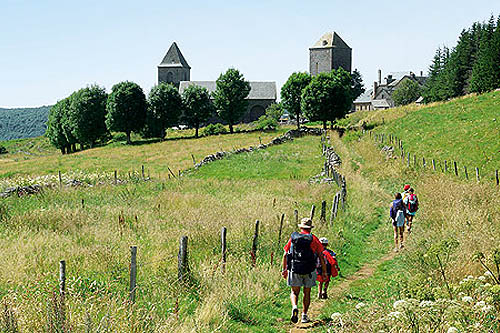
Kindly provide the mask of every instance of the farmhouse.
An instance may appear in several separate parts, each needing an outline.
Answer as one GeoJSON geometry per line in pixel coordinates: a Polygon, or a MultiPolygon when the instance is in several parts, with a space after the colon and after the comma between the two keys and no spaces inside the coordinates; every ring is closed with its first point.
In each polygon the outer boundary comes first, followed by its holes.
{"type": "MultiPolygon", "coordinates": [[[[191,69],[176,43],[174,42],[171,46],[161,62],[158,66],[158,83],[162,82],[175,84],[181,94],[189,85],[196,85],[204,87],[211,93],[216,90],[216,81],[190,81],[190,71],[191,69]]],[[[265,113],[265,109],[271,104],[275,102],[277,97],[276,82],[249,81],[251,89],[248,98],[248,104],[247,111],[243,116],[241,122],[251,122],[256,120],[265,113]]],[[[216,117],[209,120],[209,122],[223,122],[216,117]]]]}
{"type": "Polygon", "coordinates": [[[411,71],[403,72],[390,72],[384,79],[384,83],[382,83],[382,71],[378,69],[378,81],[373,82],[373,88],[366,91],[356,99],[353,103],[356,111],[365,110],[370,110],[387,109],[395,106],[392,98],[392,94],[404,80],[412,80],[416,82],[422,87],[427,78],[421,70],[419,77],[411,71]]]}

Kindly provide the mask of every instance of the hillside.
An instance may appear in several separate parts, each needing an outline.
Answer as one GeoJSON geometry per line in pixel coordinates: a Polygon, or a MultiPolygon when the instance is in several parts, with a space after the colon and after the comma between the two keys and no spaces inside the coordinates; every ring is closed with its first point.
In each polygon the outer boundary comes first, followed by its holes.
{"type": "Polygon", "coordinates": [[[10,109],[0,108],[0,141],[7,140],[35,137],[44,135],[46,128],[46,123],[50,106],[41,106],[43,107],[31,108],[14,108],[10,109]]]}
{"type": "MultiPolygon", "coordinates": [[[[0,265],[8,268],[0,273],[0,294],[6,305],[5,313],[14,313],[23,331],[40,331],[49,325],[62,325],[73,330],[91,330],[96,327],[110,331],[207,332],[289,332],[289,290],[280,275],[281,248],[291,232],[296,229],[294,210],[302,217],[308,215],[313,204],[318,208],[326,201],[328,222],[332,199],[339,187],[310,181],[323,169],[320,137],[306,136],[262,150],[232,156],[190,171],[180,178],[168,177],[168,166],[175,172],[192,167],[192,152],[198,162],[206,154],[267,142],[283,132],[261,133],[253,132],[193,139],[182,138],[127,146],[118,143],[65,156],[47,150],[44,156],[29,155],[25,160],[9,154],[2,164],[0,177],[3,182],[44,179],[43,174],[56,179],[60,169],[65,180],[76,173],[94,179],[93,186],[55,187],[35,196],[0,198],[0,244],[4,250],[0,256],[0,265]],[[67,260],[67,317],[61,320],[59,302],[51,294],[58,289],[58,260],[67,260]],[[187,235],[191,278],[184,284],[177,281],[177,258],[179,237],[187,235]],[[128,304],[130,245],[138,246],[138,285],[135,305],[128,304]],[[221,268],[220,231],[227,226],[228,254],[225,270],[221,268]],[[254,267],[251,252],[255,220],[260,220],[257,254],[254,267]],[[139,172],[142,164],[151,175],[151,180],[145,182],[139,177],[129,178],[128,172],[139,172]],[[114,169],[125,183],[115,186],[109,181],[114,169]],[[283,232],[279,238],[279,217],[285,213],[283,232]]],[[[332,249],[337,253],[343,277],[332,282],[330,300],[320,301],[313,297],[315,324],[308,329],[314,332],[446,332],[453,326],[461,332],[486,332],[499,330],[500,290],[477,259],[480,252],[485,263],[494,269],[492,258],[500,243],[500,198],[497,187],[490,181],[478,183],[387,158],[383,145],[354,126],[363,122],[375,133],[399,132],[406,145],[418,131],[419,144],[433,152],[458,149],[448,141],[425,135],[424,130],[455,127],[460,119],[452,113],[461,105],[477,112],[461,129],[472,143],[459,141],[458,145],[481,144],[471,127],[489,128],[485,120],[495,111],[498,95],[489,94],[423,107],[408,107],[375,112],[355,113],[342,123],[353,126],[341,138],[331,130],[329,144],[343,159],[339,170],[347,180],[347,208],[328,224],[321,223],[316,212],[314,234],[329,237],[332,249]],[[412,233],[406,240],[404,249],[392,255],[392,227],[388,219],[388,204],[406,182],[415,188],[421,202],[412,233]],[[425,122],[438,114],[440,121],[434,125],[425,122]],[[415,129],[415,118],[422,124],[417,130],[404,132],[408,128],[415,129]]],[[[481,155],[473,149],[463,152],[461,161],[482,163],[481,155]]],[[[499,160],[494,156],[494,162],[481,164],[495,168],[499,160]]],[[[43,147],[42,141],[34,140],[34,147],[43,147]]],[[[5,327],[6,319],[0,319],[0,328],[5,327]]]]}

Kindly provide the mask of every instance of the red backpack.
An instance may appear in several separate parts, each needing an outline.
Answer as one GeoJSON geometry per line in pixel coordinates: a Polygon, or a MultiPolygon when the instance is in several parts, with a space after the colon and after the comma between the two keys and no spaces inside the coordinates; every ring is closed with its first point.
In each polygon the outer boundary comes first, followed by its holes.
{"type": "Polygon", "coordinates": [[[408,203],[407,207],[409,212],[411,213],[415,213],[418,209],[418,199],[416,195],[412,193],[412,194],[409,195],[408,199],[408,203]]]}

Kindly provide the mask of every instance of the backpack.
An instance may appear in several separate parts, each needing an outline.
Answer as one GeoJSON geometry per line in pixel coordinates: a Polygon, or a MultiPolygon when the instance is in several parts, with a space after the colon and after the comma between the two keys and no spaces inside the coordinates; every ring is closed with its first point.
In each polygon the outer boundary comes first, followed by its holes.
{"type": "Polygon", "coordinates": [[[393,220],[397,220],[399,211],[404,212],[404,206],[403,201],[402,199],[398,199],[393,201],[393,205],[391,209],[390,210],[390,216],[393,220]]]}
{"type": "Polygon", "coordinates": [[[287,255],[287,266],[290,267],[290,271],[299,274],[303,275],[312,273],[316,267],[316,256],[311,248],[311,244],[313,240],[313,236],[310,234],[301,234],[298,232],[294,232],[291,236],[291,245],[289,253],[287,255]]]}
{"type": "MultiPolygon", "coordinates": [[[[326,256],[324,252],[327,251],[332,257],[336,262],[336,254],[332,251],[328,249],[325,249],[323,253],[325,263],[326,267],[327,275],[330,276],[336,277],[338,274],[336,267],[332,267],[332,264],[328,261],[326,256]]],[[[317,269],[317,275],[322,275],[322,268],[319,260],[318,258],[317,269]]]]}
{"type": "Polygon", "coordinates": [[[408,202],[407,207],[409,212],[411,213],[415,213],[418,209],[418,200],[416,195],[414,194],[410,194],[408,198],[408,202]]]}

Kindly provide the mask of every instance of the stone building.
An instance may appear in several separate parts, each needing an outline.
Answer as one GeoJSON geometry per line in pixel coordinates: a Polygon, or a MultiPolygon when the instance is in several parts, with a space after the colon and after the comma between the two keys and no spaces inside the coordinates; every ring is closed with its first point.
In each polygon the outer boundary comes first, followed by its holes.
{"type": "Polygon", "coordinates": [[[366,91],[353,102],[356,111],[365,110],[370,110],[387,109],[395,106],[392,96],[393,92],[397,89],[402,82],[406,80],[412,80],[416,82],[421,86],[423,86],[427,78],[421,70],[419,77],[411,71],[403,72],[389,72],[382,82],[382,71],[378,69],[378,81],[373,82],[373,88],[366,91]]]}
{"type": "Polygon", "coordinates": [[[351,73],[352,63],[352,50],[340,37],[336,32],[328,32],[322,36],[310,50],[310,62],[309,71],[312,76],[323,72],[329,72],[340,67],[351,73]]]}
{"type": "MultiPolygon", "coordinates": [[[[211,93],[216,89],[216,81],[190,81],[190,67],[181,52],[176,43],[174,42],[169,49],[162,61],[158,67],[158,82],[172,83],[178,87],[181,94],[189,85],[196,85],[204,87],[211,93]]],[[[264,114],[267,107],[271,104],[276,102],[277,95],[276,82],[249,81],[251,89],[247,98],[249,100],[247,111],[240,120],[246,123],[254,121],[264,114]]],[[[211,123],[222,122],[218,117],[214,117],[208,121],[211,123]]]]}
{"type": "Polygon", "coordinates": [[[191,68],[180,51],[176,43],[177,42],[173,42],[162,61],[158,66],[158,83],[163,82],[167,83],[171,83],[178,87],[181,81],[190,81],[190,70],[191,68]]]}

